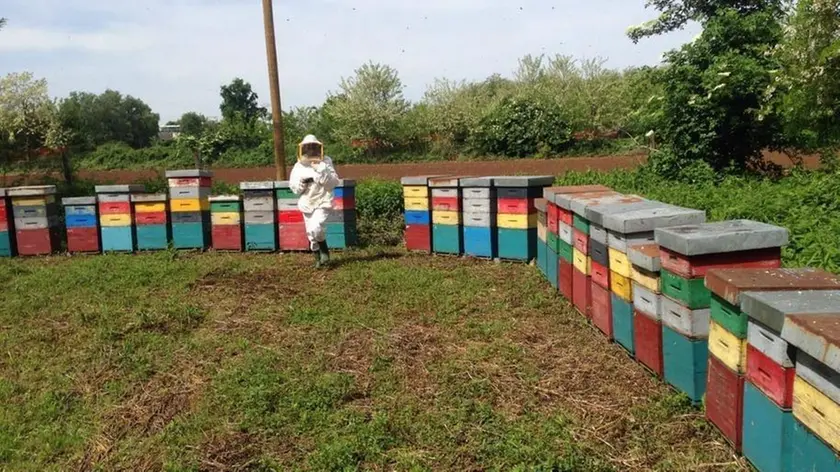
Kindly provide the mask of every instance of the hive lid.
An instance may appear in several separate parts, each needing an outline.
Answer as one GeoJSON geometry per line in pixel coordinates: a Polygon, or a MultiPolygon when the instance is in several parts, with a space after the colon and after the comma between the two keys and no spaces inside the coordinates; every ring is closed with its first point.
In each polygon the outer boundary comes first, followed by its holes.
{"type": "Polygon", "coordinates": [[[273,190],[275,187],[275,181],[257,181],[255,182],[240,182],[239,189],[245,191],[258,190],[273,190]]]}
{"type": "Polygon", "coordinates": [[[713,293],[735,306],[741,306],[741,293],[750,292],[793,291],[828,290],[840,290],[840,278],[821,269],[805,268],[795,269],[781,268],[779,269],[713,269],[707,272],[705,279],[705,286],[713,293]]]}
{"type": "Polygon", "coordinates": [[[650,272],[661,272],[660,250],[658,244],[642,244],[640,245],[633,245],[628,247],[628,256],[632,264],[650,272]]]}
{"type": "Polygon", "coordinates": [[[612,190],[597,190],[591,192],[565,193],[555,194],[555,204],[561,208],[571,211],[572,209],[572,201],[577,198],[592,198],[613,195],[623,195],[612,190]]]}
{"type": "Polygon", "coordinates": [[[547,212],[547,200],[540,198],[534,200],[534,204],[536,208],[538,211],[543,213],[547,212]]]}
{"type": "Polygon", "coordinates": [[[99,185],[95,186],[95,192],[99,194],[100,193],[112,194],[125,193],[142,193],[146,190],[144,185],[136,184],[132,184],[128,185],[99,185]]]}
{"type": "Polygon", "coordinates": [[[46,185],[42,186],[29,186],[15,187],[6,189],[7,196],[12,197],[43,196],[46,195],[54,195],[56,192],[56,186],[52,185],[46,185]]]}
{"type": "Polygon", "coordinates": [[[570,194],[587,193],[598,192],[613,191],[609,188],[601,185],[583,185],[581,186],[561,186],[547,187],[543,189],[543,197],[550,202],[556,204],[556,196],[562,194],[570,194]]]}
{"type": "Polygon", "coordinates": [[[555,179],[554,176],[548,175],[535,175],[531,176],[500,176],[494,178],[494,183],[496,187],[543,187],[552,185],[555,179]]]}
{"type": "Polygon", "coordinates": [[[490,176],[485,177],[472,177],[464,178],[460,179],[460,186],[467,188],[476,188],[493,187],[496,177],[490,176]]]}
{"type": "Polygon", "coordinates": [[[757,321],[778,333],[782,331],[785,316],[797,314],[816,314],[835,313],[840,311],[840,290],[817,290],[819,291],[745,292],[741,294],[741,311],[750,318],[757,321]]]}
{"type": "Polygon", "coordinates": [[[237,202],[241,201],[241,197],[237,195],[221,195],[217,196],[213,196],[209,198],[209,202],[237,202]]]}
{"type": "Polygon", "coordinates": [[[653,231],[657,228],[675,226],[703,224],[706,220],[705,211],[690,209],[661,203],[649,208],[640,208],[630,209],[626,212],[616,212],[605,216],[603,226],[614,232],[628,234],[653,231]]]}
{"type": "Polygon", "coordinates": [[[685,256],[723,253],[781,247],[788,243],[788,232],[785,228],[749,220],[732,220],[728,221],[679,226],[655,229],[656,242],[662,247],[685,256]]]}
{"type": "Polygon", "coordinates": [[[168,195],[165,193],[158,193],[154,194],[137,194],[131,195],[131,201],[137,203],[153,203],[166,202],[168,199],[168,195]]]}
{"type": "Polygon", "coordinates": [[[354,187],[356,186],[356,182],[355,180],[347,179],[340,179],[338,184],[337,187],[344,188],[349,188],[354,187]]]}
{"type": "Polygon", "coordinates": [[[657,208],[664,206],[665,204],[660,202],[646,199],[637,195],[628,195],[626,199],[620,199],[614,202],[597,202],[594,204],[585,206],[583,216],[593,224],[604,227],[605,218],[610,215],[615,214],[620,214],[635,210],[657,208]]]}
{"type": "Polygon", "coordinates": [[[418,186],[427,186],[429,179],[440,177],[443,175],[425,175],[423,176],[406,176],[401,178],[401,185],[418,186]]]}
{"type": "Polygon", "coordinates": [[[208,170],[200,169],[186,169],[182,170],[176,170],[166,171],[165,176],[167,178],[191,178],[212,177],[212,172],[208,170]]]}
{"type": "Polygon", "coordinates": [[[62,198],[62,205],[67,206],[77,206],[83,205],[87,206],[92,205],[96,205],[97,203],[96,197],[88,196],[83,196],[81,197],[68,197],[62,198]]]}
{"type": "Polygon", "coordinates": [[[790,315],[785,319],[781,335],[788,344],[797,348],[835,372],[840,372],[840,313],[790,315]]]}

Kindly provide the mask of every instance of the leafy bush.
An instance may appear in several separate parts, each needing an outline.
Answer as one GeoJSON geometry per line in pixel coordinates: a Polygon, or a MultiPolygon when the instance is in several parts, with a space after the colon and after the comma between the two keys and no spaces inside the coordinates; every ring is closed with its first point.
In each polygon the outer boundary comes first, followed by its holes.
{"type": "Polygon", "coordinates": [[[567,124],[563,119],[561,111],[556,104],[540,102],[530,97],[506,97],[491,109],[480,121],[472,139],[476,151],[485,154],[521,157],[538,154],[558,153],[567,147],[570,141],[571,132],[567,124]]]}
{"type": "Polygon", "coordinates": [[[403,198],[402,187],[399,182],[371,180],[367,180],[359,183],[356,189],[356,206],[358,217],[358,231],[363,244],[371,244],[394,245],[399,244],[402,238],[403,220],[403,198]]]}

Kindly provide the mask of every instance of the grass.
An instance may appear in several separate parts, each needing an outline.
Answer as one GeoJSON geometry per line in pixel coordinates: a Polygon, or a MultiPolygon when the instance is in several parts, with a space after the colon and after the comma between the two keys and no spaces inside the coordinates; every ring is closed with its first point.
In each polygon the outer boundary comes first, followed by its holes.
{"type": "Polygon", "coordinates": [[[673,393],[596,332],[543,282],[534,267],[404,254],[399,251],[371,249],[337,256],[337,267],[328,271],[312,271],[309,255],[188,254],[118,255],[0,261],[0,460],[7,470],[495,470],[549,470],[566,471],[739,469],[731,451],[681,395],[673,393]]]}

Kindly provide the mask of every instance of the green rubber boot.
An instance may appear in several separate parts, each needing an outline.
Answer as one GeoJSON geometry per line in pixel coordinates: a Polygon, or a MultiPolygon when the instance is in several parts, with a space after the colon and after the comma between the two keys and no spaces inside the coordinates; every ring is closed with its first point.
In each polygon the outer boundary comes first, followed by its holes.
{"type": "Polygon", "coordinates": [[[312,250],[312,254],[314,255],[315,261],[315,268],[317,269],[321,267],[322,265],[321,248],[321,244],[318,245],[320,246],[316,249],[312,250]]]}
{"type": "Polygon", "coordinates": [[[320,256],[319,260],[320,266],[328,265],[330,261],[330,257],[329,250],[326,240],[319,242],[319,256],[320,256]]]}

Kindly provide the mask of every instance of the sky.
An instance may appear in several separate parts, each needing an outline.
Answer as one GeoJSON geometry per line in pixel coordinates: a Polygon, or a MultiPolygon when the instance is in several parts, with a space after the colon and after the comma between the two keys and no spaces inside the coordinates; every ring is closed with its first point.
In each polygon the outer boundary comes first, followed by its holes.
{"type": "MultiPolygon", "coordinates": [[[[407,99],[418,100],[435,78],[478,81],[494,73],[510,76],[517,67],[518,59],[527,54],[562,54],[582,58],[600,57],[615,68],[659,64],[662,53],[683,44],[697,34],[696,27],[633,44],[625,35],[626,29],[657,16],[639,0],[274,0],[282,100],[284,108],[321,104],[330,91],[336,91],[341,78],[351,76],[356,68],[369,61],[390,65],[399,71],[407,99]]],[[[219,87],[238,76],[251,83],[265,106],[269,101],[261,0],[2,0],[0,16],[8,19],[7,27],[0,31],[0,74],[27,71],[47,79],[52,96],[60,97],[77,90],[98,93],[110,88],[143,99],[166,122],[188,111],[219,116],[219,87]]]]}

